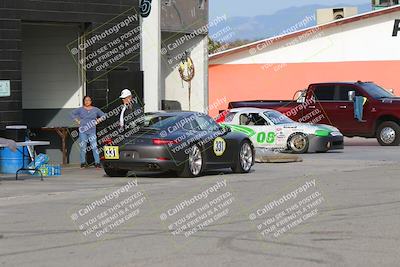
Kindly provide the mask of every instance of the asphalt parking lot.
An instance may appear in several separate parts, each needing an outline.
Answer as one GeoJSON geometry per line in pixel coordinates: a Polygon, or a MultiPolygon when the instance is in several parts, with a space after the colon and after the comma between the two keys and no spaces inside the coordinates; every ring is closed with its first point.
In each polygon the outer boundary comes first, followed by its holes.
{"type": "Polygon", "coordinates": [[[217,171],[196,179],[175,178],[172,174],[132,176],[128,178],[106,178],[102,170],[70,168],[64,170],[63,176],[47,178],[43,182],[28,177],[23,181],[15,181],[10,177],[3,176],[0,185],[0,266],[255,266],[398,266],[400,259],[399,247],[400,239],[400,147],[380,147],[375,140],[347,139],[345,151],[302,155],[303,162],[283,164],[256,164],[251,174],[238,175],[225,171],[217,171]],[[125,213],[125,221],[109,226],[110,221],[103,222],[102,226],[110,231],[86,231],[108,216],[125,213]],[[130,183],[132,187],[129,192],[122,193],[118,196],[91,210],[88,206],[130,183]],[[192,225],[196,225],[205,212],[209,221],[197,227],[198,231],[185,231],[181,226],[198,218],[192,225]],[[116,209],[114,204],[135,193],[124,212],[116,209]]]}

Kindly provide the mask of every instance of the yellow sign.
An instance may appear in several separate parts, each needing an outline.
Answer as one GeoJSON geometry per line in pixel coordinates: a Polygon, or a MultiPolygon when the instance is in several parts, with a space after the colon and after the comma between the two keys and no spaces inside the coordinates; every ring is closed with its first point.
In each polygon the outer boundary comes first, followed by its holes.
{"type": "Polygon", "coordinates": [[[104,156],[106,160],[118,160],[119,158],[119,147],[117,146],[104,146],[104,156]]]}
{"type": "Polygon", "coordinates": [[[213,145],[213,149],[216,156],[222,156],[224,153],[226,149],[226,143],[224,139],[220,137],[218,137],[214,140],[213,145]]]}

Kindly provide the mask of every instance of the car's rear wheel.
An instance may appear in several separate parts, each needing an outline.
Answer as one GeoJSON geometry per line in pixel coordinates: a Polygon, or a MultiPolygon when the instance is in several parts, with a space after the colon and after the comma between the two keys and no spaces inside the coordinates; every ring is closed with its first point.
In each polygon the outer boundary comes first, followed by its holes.
{"type": "Polygon", "coordinates": [[[288,146],[289,150],[296,154],[302,154],[307,152],[309,147],[309,141],[307,135],[306,135],[302,133],[295,133],[289,138],[288,142],[288,146]]]}
{"type": "Polygon", "coordinates": [[[400,143],[400,126],[396,123],[392,121],[386,121],[381,124],[378,128],[377,133],[377,139],[381,146],[398,146],[400,143]]]}
{"type": "Polygon", "coordinates": [[[234,165],[231,170],[235,173],[248,173],[251,169],[252,166],[254,162],[254,155],[252,146],[250,142],[246,140],[241,143],[238,155],[234,165]]]}
{"type": "Polygon", "coordinates": [[[183,177],[189,178],[192,177],[196,177],[200,176],[203,170],[204,161],[203,158],[202,152],[199,146],[197,145],[193,145],[189,150],[188,158],[184,164],[182,169],[178,172],[178,176],[183,177]]]}
{"type": "Polygon", "coordinates": [[[126,177],[128,173],[128,170],[115,169],[115,168],[104,167],[104,170],[106,174],[110,177],[126,177]]]}

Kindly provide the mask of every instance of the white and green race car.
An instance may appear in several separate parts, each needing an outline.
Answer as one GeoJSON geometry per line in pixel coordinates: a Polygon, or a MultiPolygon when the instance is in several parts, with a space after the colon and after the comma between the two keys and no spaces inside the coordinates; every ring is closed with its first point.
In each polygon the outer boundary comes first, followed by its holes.
{"type": "Polygon", "coordinates": [[[292,120],[283,114],[275,110],[254,108],[237,108],[231,110],[226,114],[223,122],[219,122],[223,125],[228,126],[233,131],[241,132],[247,134],[251,139],[256,148],[263,148],[273,150],[280,150],[291,151],[294,153],[319,152],[325,152],[329,150],[343,149],[344,145],[343,136],[337,128],[328,125],[299,123],[292,120]]]}

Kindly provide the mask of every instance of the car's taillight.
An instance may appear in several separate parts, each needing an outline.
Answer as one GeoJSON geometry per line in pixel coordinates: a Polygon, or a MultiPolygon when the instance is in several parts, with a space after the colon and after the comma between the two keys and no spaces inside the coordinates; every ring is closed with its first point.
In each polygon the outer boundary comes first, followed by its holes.
{"type": "Polygon", "coordinates": [[[215,120],[217,123],[221,123],[225,122],[225,118],[229,111],[230,110],[222,110],[224,111],[220,111],[219,115],[215,118],[215,120]]]}
{"type": "Polygon", "coordinates": [[[104,139],[103,140],[103,144],[108,145],[112,145],[113,140],[110,138],[106,138],[104,139]]]}
{"type": "Polygon", "coordinates": [[[152,141],[154,145],[166,145],[179,144],[179,141],[175,140],[159,139],[153,139],[152,141]]]}

